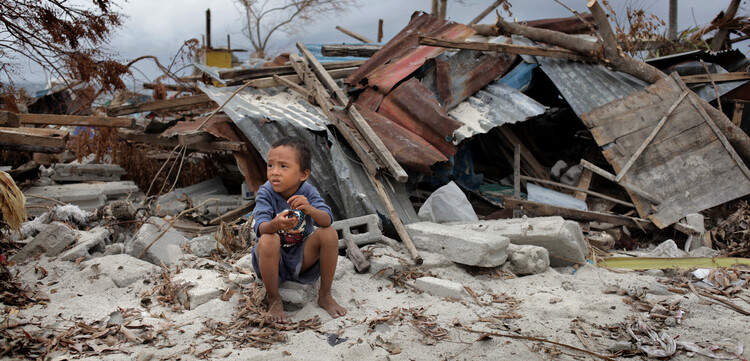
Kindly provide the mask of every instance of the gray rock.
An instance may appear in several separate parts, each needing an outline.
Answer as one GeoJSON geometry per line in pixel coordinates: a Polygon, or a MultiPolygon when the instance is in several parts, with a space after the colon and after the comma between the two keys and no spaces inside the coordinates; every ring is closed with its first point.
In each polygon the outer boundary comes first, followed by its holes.
{"type": "Polygon", "coordinates": [[[666,326],[673,327],[677,325],[677,320],[673,317],[667,317],[664,321],[664,323],[666,326]]]}
{"type": "Polygon", "coordinates": [[[431,277],[420,277],[415,280],[414,286],[419,289],[434,296],[442,298],[461,299],[464,293],[464,289],[461,284],[447,280],[431,277]]]}
{"type": "Polygon", "coordinates": [[[119,243],[115,243],[107,246],[106,245],[104,255],[113,255],[120,254],[124,253],[125,248],[123,244],[119,243]]]}
{"type": "Polygon", "coordinates": [[[487,234],[501,235],[509,238],[511,243],[518,245],[532,245],[546,248],[549,252],[550,266],[559,267],[585,263],[585,258],[588,253],[588,248],[579,224],[573,221],[567,221],[560,217],[548,217],[489,220],[474,222],[451,223],[452,226],[487,234]]]}
{"type": "Polygon", "coordinates": [[[690,251],[689,254],[692,257],[706,258],[715,257],[719,256],[720,252],[717,250],[712,249],[708,247],[703,246],[697,248],[690,251]]]}
{"type": "Polygon", "coordinates": [[[97,227],[87,232],[80,232],[77,243],[71,249],[61,254],[59,259],[66,261],[75,261],[80,258],[89,259],[93,253],[105,251],[106,242],[111,233],[110,229],[103,227],[97,227]]]}
{"type": "Polygon", "coordinates": [[[617,341],[616,343],[609,347],[609,351],[614,353],[624,351],[628,351],[632,350],[632,346],[631,342],[625,341],[617,341]]]}
{"type": "Polygon", "coordinates": [[[430,252],[442,254],[453,262],[466,265],[485,267],[496,267],[501,265],[509,258],[506,250],[510,241],[507,237],[493,233],[485,232],[478,232],[457,227],[429,222],[419,222],[406,226],[409,233],[416,247],[430,252]]]}
{"type": "Polygon", "coordinates": [[[656,282],[648,286],[648,293],[655,295],[667,296],[672,294],[668,289],[666,285],[656,282]]]}
{"type": "Polygon", "coordinates": [[[77,240],[77,236],[76,232],[63,223],[57,222],[53,222],[45,227],[38,235],[11,258],[12,261],[21,262],[31,257],[42,254],[52,257],[59,255],[64,249],[77,240]]]}
{"type": "MultiPolygon", "coordinates": [[[[187,242],[184,236],[179,232],[170,227],[143,255],[141,258],[156,265],[163,263],[168,266],[177,263],[183,256],[181,246],[187,242]]],[[[135,257],[139,257],[142,251],[168,227],[168,223],[161,219],[156,217],[151,217],[139,230],[135,236],[126,244],[125,252],[135,257]]]]}
{"type": "Polygon", "coordinates": [[[218,252],[217,248],[224,249],[218,242],[213,234],[208,234],[202,236],[196,237],[187,242],[190,249],[195,256],[202,257],[208,257],[213,252],[218,252]]]}
{"type": "Polygon", "coordinates": [[[189,300],[189,309],[192,310],[201,305],[211,300],[221,297],[228,287],[220,273],[211,270],[201,269],[184,269],[174,277],[174,281],[182,281],[194,285],[187,290],[187,296],[184,291],[177,294],[178,298],[184,306],[189,300]]]}
{"type": "Polygon", "coordinates": [[[536,274],[544,272],[548,269],[550,264],[549,253],[546,248],[529,245],[518,245],[510,244],[507,249],[509,256],[507,264],[506,262],[507,267],[504,266],[504,268],[516,275],[527,275],[536,274]]]}
{"type": "Polygon", "coordinates": [[[688,253],[680,249],[672,239],[670,239],[665,241],[656,247],[651,253],[651,257],[672,258],[683,258],[688,256],[688,253]]]}
{"type": "Polygon", "coordinates": [[[659,269],[650,269],[644,272],[647,276],[648,275],[656,277],[663,277],[665,274],[663,270],[659,269]]]}
{"type": "Polygon", "coordinates": [[[87,267],[97,264],[99,271],[108,276],[118,288],[126,287],[140,280],[146,279],[149,275],[160,272],[160,268],[152,264],[126,254],[111,255],[82,262],[82,266],[87,267]]]}
{"type": "Polygon", "coordinates": [[[237,268],[248,270],[252,270],[253,269],[252,262],[252,254],[250,253],[237,260],[234,266],[237,268]]]}

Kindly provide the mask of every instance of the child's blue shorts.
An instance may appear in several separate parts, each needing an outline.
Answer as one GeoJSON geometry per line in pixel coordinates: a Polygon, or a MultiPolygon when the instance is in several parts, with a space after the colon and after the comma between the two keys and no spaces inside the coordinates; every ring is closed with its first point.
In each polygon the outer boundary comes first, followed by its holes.
{"type": "MultiPolygon", "coordinates": [[[[303,241],[287,247],[287,246],[280,247],[279,272],[279,284],[285,281],[294,281],[299,283],[308,284],[316,282],[320,276],[320,262],[316,261],[309,269],[301,273],[301,268],[303,264],[304,246],[309,238],[303,239],[303,241]]],[[[252,258],[252,264],[258,278],[262,280],[256,247],[257,243],[251,248],[252,258]]]]}

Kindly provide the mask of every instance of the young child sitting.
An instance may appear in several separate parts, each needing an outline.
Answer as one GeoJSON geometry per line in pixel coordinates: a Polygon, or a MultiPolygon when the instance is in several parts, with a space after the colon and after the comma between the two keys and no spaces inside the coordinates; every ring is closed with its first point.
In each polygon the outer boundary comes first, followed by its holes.
{"type": "Polygon", "coordinates": [[[286,323],[282,300],[279,291],[279,283],[288,280],[309,284],[314,283],[320,276],[321,282],[319,291],[318,304],[335,318],[345,315],[347,310],[336,302],[330,292],[338,258],[338,233],[330,226],[333,220],[330,208],[321,197],[317,189],[305,181],[311,174],[311,161],[310,150],[301,138],[295,137],[285,137],[273,143],[267,155],[267,182],[261,186],[256,195],[256,205],[253,212],[255,219],[255,232],[259,240],[252,249],[254,269],[263,281],[267,294],[267,299],[272,321],[286,323]]]}

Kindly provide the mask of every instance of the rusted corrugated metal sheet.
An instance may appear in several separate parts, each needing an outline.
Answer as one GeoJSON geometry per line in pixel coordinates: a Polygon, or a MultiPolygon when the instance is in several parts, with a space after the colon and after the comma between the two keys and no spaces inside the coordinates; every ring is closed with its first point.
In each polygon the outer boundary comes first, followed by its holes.
{"type": "Polygon", "coordinates": [[[383,142],[394,157],[400,164],[408,168],[423,174],[431,174],[430,166],[435,163],[449,160],[448,158],[426,141],[402,126],[379,114],[365,107],[358,105],[354,105],[365,119],[376,134],[383,142]]]}
{"type": "Polygon", "coordinates": [[[395,85],[421,66],[425,60],[435,57],[446,50],[445,48],[423,46],[418,44],[418,37],[423,36],[435,37],[450,40],[463,40],[476,33],[476,31],[464,25],[437,18],[423,12],[415,12],[409,24],[366,62],[346,79],[346,83],[357,88],[371,87],[384,94],[388,93],[395,85]]]}
{"type": "Polygon", "coordinates": [[[416,78],[412,78],[401,84],[387,95],[383,100],[377,112],[421,137],[428,142],[446,156],[452,156],[457,151],[452,143],[455,130],[461,127],[462,123],[452,119],[438,102],[433,92],[426,88],[416,78]]]}
{"type": "Polygon", "coordinates": [[[440,102],[446,109],[450,110],[500,76],[507,72],[508,68],[515,62],[518,56],[501,53],[486,53],[470,50],[462,50],[453,55],[442,60],[443,56],[434,59],[435,66],[426,73],[422,80],[422,84],[437,94],[440,102]]]}

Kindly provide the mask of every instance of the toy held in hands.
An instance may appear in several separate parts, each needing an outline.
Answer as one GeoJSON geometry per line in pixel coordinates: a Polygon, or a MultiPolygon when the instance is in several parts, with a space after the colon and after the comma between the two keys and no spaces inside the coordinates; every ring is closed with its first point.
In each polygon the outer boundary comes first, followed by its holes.
{"type": "Polygon", "coordinates": [[[297,218],[298,220],[297,224],[291,229],[295,231],[299,230],[303,231],[299,233],[289,233],[285,231],[280,231],[282,242],[282,246],[288,247],[298,243],[305,239],[307,236],[305,229],[305,214],[301,210],[287,209],[281,212],[287,212],[286,217],[289,218],[297,218]]]}

